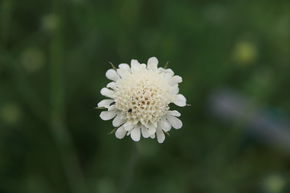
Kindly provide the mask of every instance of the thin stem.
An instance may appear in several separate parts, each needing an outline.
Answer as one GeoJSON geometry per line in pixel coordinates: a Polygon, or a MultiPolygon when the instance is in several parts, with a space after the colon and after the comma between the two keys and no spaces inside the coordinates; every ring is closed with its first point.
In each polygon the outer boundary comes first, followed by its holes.
{"type": "Polygon", "coordinates": [[[139,158],[139,154],[137,144],[134,144],[133,146],[131,155],[128,161],[128,163],[126,167],[124,172],[124,176],[122,181],[122,185],[120,191],[121,189],[120,193],[125,193],[129,192],[129,190],[133,182],[134,176],[135,176],[135,172],[137,164],[139,158]]]}
{"type": "MultiPolygon", "coordinates": [[[[70,192],[74,193],[87,192],[85,189],[85,183],[79,166],[77,157],[75,149],[73,143],[72,138],[65,124],[64,118],[65,110],[65,105],[64,101],[65,95],[64,89],[63,58],[63,53],[61,28],[58,28],[52,35],[51,46],[50,50],[51,52],[50,75],[50,103],[51,107],[50,116],[51,130],[56,144],[59,151],[62,164],[64,170],[65,176],[67,180],[70,192]]],[[[56,1],[54,8],[56,9],[55,13],[60,17],[60,12],[58,9],[59,5],[59,1],[56,1]]],[[[61,18],[58,19],[61,21],[61,18]]]]}

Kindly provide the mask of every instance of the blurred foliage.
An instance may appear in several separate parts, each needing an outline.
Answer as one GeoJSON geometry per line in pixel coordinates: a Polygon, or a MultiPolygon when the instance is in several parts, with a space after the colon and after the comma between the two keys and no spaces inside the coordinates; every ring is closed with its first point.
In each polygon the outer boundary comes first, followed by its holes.
{"type": "Polygon", "coordinates": [[[215,1],[207,0],[94,0],[49,0],[45,1],[33,0],[0,0],[0,193],[7,193],[113,193],[117,192],[218,193],[248,192],[259,193],[281,193],[290,191],[289,181],[290,163],[289,154],[260,142],[254,137],[247,134],[239,124],[225,124],[209,114],[206,107],[209,95],[217,88],[225,87],[232,88],[253,99],[257,104],[275,109],[289,116],[290,112],[289,74],[290,70],[290,0],[230,0],[215,1]],[[135,58],[145,62],[150,56],[157,56],[162,66],[168,61],[171,68],[184,79],[181,89],[191,106],[181,109],[184,127],[177,132],[173,131],[162,146],[154,140],[143,140],[135,145],[130,139],[118,140],[112,135],[107,135],[112,129],[111,123],[101,121],[94,109],[95,103],[102,99],[98,91],[106,84],[105,72],[110,66],[107,61],[117,64],[135,58]]]}

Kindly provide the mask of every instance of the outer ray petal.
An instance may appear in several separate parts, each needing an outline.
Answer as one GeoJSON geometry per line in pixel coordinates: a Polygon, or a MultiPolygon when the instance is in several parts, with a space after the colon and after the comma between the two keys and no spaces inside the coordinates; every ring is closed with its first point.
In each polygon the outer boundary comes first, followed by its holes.
{"type": "Polygon", "coordinates": [[[176,75],[177,76],[172,77],[170,81],[170,85],[174,85],[178,84],[182,82],[182,78],[181,77],[176,75]]]}
{"type": "Polygon", "coordinates": [[[116,115],[116,112],[114,111],[104,111],[102,112],[101,112],[100,116],[102,120],[109,120],[113,119],[116,115]]]}
{"type": "Polygon", "coordinates": [[[126,131],[130,131],[134,128],[134,124],[130,122],[126,122],[123,126],[126,131]]]}
{"type": "Polygon", "coordinates": [[[120,78],[115,70],[111,69],[110,69],[106,72],[106,76],[109,80],[116,81],[120,78]]]}
{"type": "Polygon", "coordinates": [[[117,68],[117,72],[121,77],[122,78],[123,78],[130,73],[131,73],[131,70],[128,64],[122,63],[121,65],[120,63],[118,70],[117,68]]]}
{"type": "Polygon", "coordinates": [[[120,127],[116,130],[115,134],[116,138],[121,139],[123,139],[125,136],[127,131],[122,127],[120,127]]]}
{"type": "Polygon", "coordinates": [[[98,103],[98,107],[103,107],[107,108],[115,101],[111,99],[105,99],[103,100],[98,103]]]}
{"type": "Polygon", "coordinates": [[[139,62],[137,62],[139,61],[134,59],[132,60],[131,61],[131,69],[133,73],[138,71],[140,68],[141,67],[139,62]]]}
{"type": "Polygon", "coordinates": [[[116,87],[116,82],[111,82],[109,83],[108,83],[106,87],[108,88],[115,89],[116,87]]]}
{"type": "Polygon", "coordinates": [[[174,101],[174,104],[178,106],[182,107],[186,106],[186,99],[183,95],[179,94],[177,95],[176,96],[176,97],[174,101]]]}
{"type": "Polygon", "coordinates": [[[117,111],[116,106],[117,105],[112,105],[108,107],[108,111],[117,111]]]}
{"type": "Polygon", "coordinates": [[[167,115],[175,116],[176,117],[180,117],[181,115],[178,111],[174,110],[173,111],[169,111],[168,110],[167,115]]]}
{"type": "Polygon", "coordinates": [[[159,128],[166,132],[170,131],[172,127],[170,123],[166,120],[165,119],[161,119],[158,124],[158,128],[159,128]]]}
{"type": "Polygon", "coordinates": [[[157,124],[150,124],[146,126],[148,130],[150,136],[151,135],[152,135],[156,133],[157,124]]]}
{"type": "Polygon", "coordinates": [[[163,73],[170,78],[174,76],[174,72],[170,69],[162,69],[162,73],[163,73]]]}
{"type": "Polygon", "coordinates": [[[120,113],[118,113],[116,117],[115,117],[113,121],[113,125],[114,127],[118,127],[124,123],[125,123],[125,117],[120,113]]]}
{"type": "Polygon", "coordinates": [[[144,64],[142,63],[140,67],[143,71],[144,70],[146,69],[146,64],[144,64]]]}
{"type": "Polygon", "coordinates": [[[114,97],[114,91],[111,90],[107,88],[103,88],[102,90],[101,88],[101,93],[102,95],[107,97],[112,98],[114,97]]]}
{"type": "Polygon", "coordinates": [[[151,57],[150,59],[149,57],[147,64],[147,68],[150,70],[156,71],[157,70],[158,60],[156,57],[151,57]]]}
{"type": "Polygon", "coordinates": [[[131,132],[131,136],[132,140],[137,142],[140,141],[141,134],[140,127],[135,127],[131,132]]]}
{"type": "Polygon", "coordinates": [[[146,138],[150,137],[150,132],[149,134],[148,128],[147,128],[143,126],[141,127],[142,135],[145,139],[146,138]]]}
{"type": "Polygon", "coordinates": [[[163,143],[165,139],[165,135],[163,131],[161,129],[157,129],[156,133],[157,137],[157,141],[160,143],[163,143]]]}
{"type": "Polygon", "coordinates": [[[178,85],[176,85],[172,87],[172,93],[173,95],[177,95],[179,93],[179,89],[178,85]]]}
{"type": "Polygon", "coordinates": [[[167,119],[172,126],[172,127],[176,129],[180,129],[182,126],[183,125],[181,121],[177,118],[173,116],[167,116],[167,119]]]}

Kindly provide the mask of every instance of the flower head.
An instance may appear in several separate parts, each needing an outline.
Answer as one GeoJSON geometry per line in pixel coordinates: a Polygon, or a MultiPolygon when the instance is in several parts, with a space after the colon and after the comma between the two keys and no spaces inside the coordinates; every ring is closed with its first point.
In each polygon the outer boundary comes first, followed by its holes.
{"type": "Polygon", "coordinates": [[[98,108],[103,108],[107,109],[100,114],[101,119],[105,120],[109,120],[113,119],[113,125],[116,129],[115,136],[120,139],[124,138],[126,135],[130,135],[133,141],[139,141],[142,135],[145,139],[149,137],[153,138],[157,137],[158,143],[163,143],[165,139],[165,132],[169,132],[172,127],[179,130],[182,126],[182,122],[178,118],[181,114],[175,110],[170,110],[169,104],[173,103],[176,105],[181,107],[186,106],[186,100],[184,96],[179,93],[179,85],[182,81],[182,77],[174,75],[174,73],[171,69],[159,68],[157,67],[158,61],[156,57],[150,57],[147,64],[141,64],[136,60],[131,60],[131,65],[121,63],[117,69],[111,69],[106,72],[106,77],[113,82],[110,82],[106,87],[101,90],[101,94],[107,98],[98,103],[98,108]]]}

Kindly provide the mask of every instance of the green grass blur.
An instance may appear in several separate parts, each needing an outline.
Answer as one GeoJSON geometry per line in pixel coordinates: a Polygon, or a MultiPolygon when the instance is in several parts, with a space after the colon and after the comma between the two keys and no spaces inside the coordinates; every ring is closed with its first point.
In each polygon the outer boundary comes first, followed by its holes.
{"type": "Polygon", "coordinates": [[[247,133],[240,123],[225,123],[208,113],[207,106],[209,97],[215,89],[224,87],[233,89],[248,97],[259,105],[268,107],[290,118],[290,0],[284,0],[230,0],[217,1],[209,0],[64,0],[0,0],[0,193],[124,193],[128,192],[149,193],[282,193],[290,192],[290,155],[262,142],[247,133]],[[98,111],[94,109],[96,103],[103,98],[99,93],[100,89],[106,85],[105,71],[110,68],[109,61],[115,64],[127,62],[134,58],[145,63],[150,56],[157,56],[162,66],[168,61],[170,67],[185,80],[181,85],[181,91],[187,98],[191,106],[184,108],[177,108],[182,114],[183,128],[177,131],[172,130],[162,146],[154,140],[143,140],[136,144],[130,139],[118,140],[109,134],[113,128],[111,123],[100,120],[98,111]]]}

